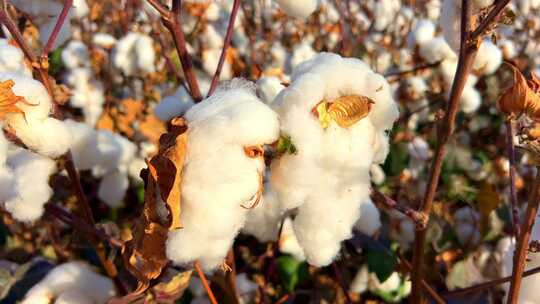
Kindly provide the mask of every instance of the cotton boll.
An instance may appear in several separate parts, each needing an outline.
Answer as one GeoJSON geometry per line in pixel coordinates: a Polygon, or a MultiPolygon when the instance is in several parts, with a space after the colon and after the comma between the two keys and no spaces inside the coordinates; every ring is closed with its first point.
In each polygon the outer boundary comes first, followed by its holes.
{"type": "Polygon", "coordinates": [[[439,22],[442,29],[444,38],[448,44],[455,53],[459,53],[460,45],[460,41],[461,25],[460,21],[461,17],[461,2],[452,0],[443,0],[439,22]]]}
{"type": "Polygon", "coordinates": [[[415,45],[421,45],[426,42],[434,38],[436,29],[434,24],[431,20],[427,19],[419,19],[415,24],[411,32],[408,37],[409,47],[413,47],[415,45]]]}
{"type": "MultiPolygon", "coordinates": [[[[217,48],[213,49],[208,49],[203,51],[202,53],[203,67],[205,72],[209,75],[214,75],[219,63],[220,58],[222,50],[221,48],[217,48]]],[[[232,67],[230,63],[226,59],[223,64],[222,70],[220,74],[220,80],[229,79],[232,77],[232,67]]]]}
{"type": "Polygon", "coordinates": [[[105,33],[95,33],[92,38],[92,42],[96,45],[100,46],[106,49],[111,49],[117,43],[117,39],[113,36],[109,34],[105,33]]]}
{"type": "Polygon", "coordinates": [[[257,91],[258,95],[266,104],[271,105],[274,99],[284,87],[281,82],[277,77],[271,76],[261,77],[256,83],[257,85],[257,91]]]}
{"type": "Polygon", "coordinates": [[[25,120],[23,116],[21,115],[9,119],[8,124],[11,129],[14,130],[18,138],[29,148],[43,155],[53,158],[59,157],[60,156],[67,152],[71,144],[72,136],[65,124],[61,121],[53,118],[48,118],[41,120],[25,120]]]}
{"type": "Polygon", "coordinates": [[[130,32],[118,41],[113,52],[113,63],[118,68],[127,76],[132,76],[137,73],[144,73],[142,74],[150,73],[155,71],[155,51],[152,44],[152,40],[149,36],[140,33],[130,32]]]}
{"type": "Polygon", "coordinates": [[[515,44],[512,40],[504,40],[499,43],[499,44],[501,47],[504,59],[511,59],[517,56],[518,55],[515,44]]]}
{"type": "Polygon", "coordinates": [[[291,17],[304,19],[311,15],[317,8],[318,4],[318,0],[275,0],[279,6],[282,11],[287,15],[291,17]]]}
{"type": "Polygon", "coordinates": [[[380,165],[376,164],[375,164],[370,167],[370,173],[372,182],[376,185],[382,185],[384,182],[386,178],[385,172],[383,170],[380,165]]]}
{"type": "Polygon", "coordinates": [[[70,131],[73,139],[70,148],[75,166],[80,170],[87,170],[98,164],[100,161],[100,155],[97,146],[97,133],[93,128],[86,124],[77,122],[70,119],[66,119],[65,122],[70,131]]]}
{"type": "Polygon", "coordinates": [[[109,207],[113,208],[117,208],[121,206],[126,192],[129,186],[129,182],[128,178],[126,174],[117,170],[115,170],[105,175],[102,179],[99,185],[98,191],[98,195],[99,199],[106,203],[109,207]]]}
{"type": "Polygon", "coordinates": [[[88,49],[82,41],[73,40],[62,50],[61,57],[63,62],[68,69],[72,69],[77,67],[90,66],[90,61],[88,49]]]}
{"type": "Polygon", "coordinates": [[[456,55],[445,40],[441,37],[436,37],[427,41],[420,45],[420,50],[419,48],[420,56],[423,58],[429,63],[435,63],[442,60],[447,59],[451,59],[456,58],[456,55]]]}
{"type": "Polygon", "coordinates": [[[13,172],[13,187],[11,191],[12,195],[4,203],[4,208],[17,220],[26,222],[30,222],[38,219],[43,213],[43,206],[50,198],[52,194],[52,190],[48,184],[49,176],[56,170],[56,166],[53,160],[23,149],[19,149],[18,151],[9,157],[7,163],[13,172]]]}
{"type": "Polygon", "coordinates": [[[76,17],[78,18],[82,18],[88,15],[89,11],[89,8],[87,3],[86,1],[88,0],[74,0],[73,2],[74,12],[76,17]]]}
{"type": "Polygon", "coordinates": [[[293,222],[290,217],[286,217],[283,223],[282,229],[278,244],[280,252],[292,255],[296,260],[301,261],[305,261],[306,259],[304,252],[297,239],[295,232],[293,228],[293,222]]]}
{"type": "Polygon", "coordinates": [[[223,43],[224,39],[221,34],[217,31],[215,27],[210,24],[210,25],[206,26],[205,30],[201,35],[201,39],[204,44],[204,47],[210,49],[217,49],[221,50],[223,43]]]}
{"type": "MultiPolygon", "coordinates": [[[[0,81],[13,80],[14,84],[12,89],[14,94],[25,98],[26,103],[17,102],[17,107],[23,111],[27,120],[42,119],[47,118],[52,106],[52,101],[46,89],[40,82],[20,73],[8,72],[0,72],[0,81]]],[[[9,121],[10,117],[19,116],[21,114],[9,114],[6,119],[9,121]]]]}
{"type": "Polygon", "coordinates": [[[185,115],[188,125],[187,136],[188,140],[186,159],[183,170],[182,189],[182,207],[181,220],[183,228],[169,233],[166,251],[167,257],[177,264],[184,264],[199,260],[205,270],[212,270],[222,262],[236,235],[244,224],[248,210],[241,206],[249,206],[259,190],[262,175],[264,171],[263,159],[246,157],[244,147],[256,146],[273,142],[278,139],[279,127],[277,115],[255,96],[252,84],[236,79],[222,86],[211,96],[191,108],[185,115]]]}
{"type": "Polygon", "coordinates": [[[368,269],[366,265],[362,265],[361,267],[356,274],[353,280],[349,289],[351,292],[360,294],[365,292],[368,289],[369,273],[368,269]]]}
{"type": "Polygon", "coordinates": [[[154,113],[159,119],[163,121],[167,121],[175,117],[183,115],[190,108],[195,104],[192,98],[185,88],[184,86],[179,86],[173,95],[168,96],[162,99],[158,105],[154,109],[154,113]]]}
{"type": "Polygon", "coordinates": [[[389,235],[391,239],[398,242],[400,246],[403,250],[408,250],[413,242],[415,237],[415,226],[411,219],[402,213],[395,210],[388,211],[389,217],[390,215],[389,235]]]}
{"type": "Polygon", "coordinates": [[[271,163],[270,185],[276,192],[284,210],[298,208],[298,213],[294,221],[294,230],[310,264],[321,266],[329,264],[338,252],[342,241],[350,237],[353,226],[358,219],[363,220],[360,209],[362,202],[367,201],[370,191],[370,180],[369,171],[372,164],[381,161],[386,154],[388,145],[384,130],[389,129],[398,115],[397,107],[392,98],[389,86],[383,77],[371,71],[367,65],[358,59],[344,58],[334,54],[322,53],[298,66],[293,74],[291,84],[277,96],[273,106],[280,116],[282,134],[289,135],[297,150],[297,154],[285,154],[271,163]],[[348,128],[343,128],[332,122],[324,130],[311,111],[322,100],[331,100],[346,95],[357,95],[369,97],[374,103],[368,116],[360,120],[348,128]]]}
{"type": "Polygon", "coordinates": [[[2,165],[1,167],[0,165],[0,202],[4,202],[12,197],[17,194],[14,190],[14,177],[12,169],[10,167],[2,165]]]}
{"type": "Polygon", "coordinates": [[[360,218],[355,224],[354,228],[359,231],[365,234],[369,235],[373,235],[381,228],[381,224],[380,215],[379,211],[370,199],[368,198],[360,204],[360,218]]]}
{"type": "Polygon", "coordinates": [[[84,298],[91,303],[106,303],[109,298],[115,295],[114,286],[110,279],[101,275],[97,274],[86,264],[82,262],[77,261],[62,264],[56,267],[50,272],[37,284],[32,287],[26,294],[21,304],[34,304],[38,299],[49,298],[72,299],[76,297],[84,298]]]}
{"type": "Polygon", "coordinates": [[[465,86],[461,98],[461,110],[465,113],[469,114],[474,112],[480,107],[481,103],[481,96],[479,92],[473,87],[469,86],[465,86]]]}
{"type": "Polygon", "coordinates": [[[105,101],[105,97],[103,85],[100,81],[93,79],[92,70],[88,67],[81,67],[79,68],[75,68],[70,71],[67,77],[67,82],[72,88],[72,95],[70,98],[70,102],[74,107],[81,108],[83,111],[86,122],[91,125],[95,125],[102,113],[103,109],[103,105],[105,101]]]}
{"type": "Polygon", "coordinates": [[[0,39],[0,72],[14,72],[24,74],[31,77],[32,73],[29,67],[27,66],[23,52],[17,47],[10,44],[8,40],[4,39],[0,39]]]}
{"type": "Polygon", "coordinates": [[[498,69],[502,62],[503,56],[502,52],[492,41],[485,39],[481,44],[478,50],[473,67],[476,71],[477,70],[484,75],[488,75],[494,73],[498,69]]]}
{"type": "Polygon", "coordinates": [[[387,28],[391,23],[395,22],[395,18],[400,9],[401,5],[399,1],[393,0],[383,0],[375,2],[373,14],[374,14],[374,27],[377,31],[381,31],[387,28]]]}
{"type": "Polygon", "coordinates": [[[83,293],[77,290],[69,290],[60,294],[55,300],[54,304],[94,304],[94,303],[90,297],[83,293]]]}

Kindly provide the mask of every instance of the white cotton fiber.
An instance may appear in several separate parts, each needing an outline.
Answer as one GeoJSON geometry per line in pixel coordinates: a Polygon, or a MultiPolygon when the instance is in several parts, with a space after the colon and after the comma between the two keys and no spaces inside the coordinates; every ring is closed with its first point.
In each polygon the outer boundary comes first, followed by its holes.
{"type": "Polygon", "coordinates": [[[411,48],[415,45],[420,45],[432,39],[435,35],[436,29],[435,24],[431,20],[427,19],[419,19],[415,24],[408,38],[408,43],[411,48]]]}
{"type": "Polygon", "coordinates": [[[0,81],[12,80],[14,83],[12,90],[15,95],[23,97],[26,101],[15,104],[24,113],[11,113],[6,115],[5,122],[7,127],[29,148],[39,153],[49,157],[58,157],[68,151],[71,140],[71,135],[63,122],[55,119],[48,116],[52,106],[51,99],[43,85],[39,82],[25,75],[11,72],[0,73],[0,81]]]}
{"type": "Polygon", "coordinates": [[[87,0],[74,0],[73,3],[73,7],[75,15],[78,18],[82,18],[88,15],[89,11],[89,7],[87,3],[87,0]]]}
{"type": "MultiPolygon", "coordinates": [[[[115,295],[114,285],[110,279],[96,273],[86,264],[79,261],[63,263],[56,267],[45,276],[40,282],[35,285],[26,293],[25,297],[21,303],[28,304],[41,303],[45,298],[48,304],[52,298],[58,302],[60,300],[66,301],[76,299],[81,303],[86,303],[105,304],[109,298],[115,295]]],[[[66,303],[75,303],[73,302],[63,302],[66,303]]]]}
{"type": "Polygon", "coordinates": [[[20,73],[29,76],[32,74],[31,69],[27,66],[23,52],[19,48],[15,46],[10,44],[7,39],[0,39],[0,72],[8,72],[8,71],[20,73]]]}
{"type": "Polygon", "coordinates": [[[284,87],[278,77],[272,76],[265,76],[256,81],[257,87],[257,94],[266,104],[270,105],[278,94],[284,87]]]}
{"type": "Polygon", "coordinates": [[[259,205],[255,208],[249,210],[244,227],[242,228],[242,232],[254,236],[261,242],[276,241],[278,238],[279,228],[280,222],[283,216],[283,212],[277,198],[277,194],[271,189],[270,185],[265,184],[264,192],[259,205]]]}
{"type": "Polygon", "coordinates": [[[317,54],[316,52],[311,45],[311,43],[305,40],[298,44],[300,45],[295,46],[291,57],[290,58],[290,65],[293,69],[303,62],[308,60],[312,58],[317,54]]]}
{"type": "Polygon", "coordinates": [[[388,150],[387,138],[384,131],[390,129],[398,114],[397,104],[393,101],[389,85],[383,77],[371,71],[367,65],[358,59],[344,58],[334,54],[322,53],[298,66],[292,77],[292,83],[278,95],[273,105],[280,117],[282,133],[289,136],[297,149],[297,154],[285,154],[271,163],[270,185],[278,194],[279,202],[284,210],[298,208],[298,213],[294,221],[294,230],[310,264],[318,266],[328,265],[338,253],[341,242],[351,236],[353,226],[359,219],[365,222],[366,233],[372,233],[380,223],[372,220],[378,219],[376,209],[364,208],[363,204],[369,204],[370,182],[370,168],[372,164],[383,161],[388,150]],[[342,128],[332,122],[324,130],[311,110],[321,101],[325,99],[329,101],[344,95],[357,95],[369,97],[374,103],[368,116],[347,128],[342,128]],[[371,220],[361,217],[361,213],[369,214],[371,220]]]}
{"type": "Polygon", "coordinates": [[[287,15],[291,17],[300,18],[306,18],[314,12],[317,8],[318,4],[318,0],[275,0],[279,6],[280,9],[287,15]]]}
{"type": "Polygon", "coordinates": [[[43,206],[50,198],[53,192],[48,183],[50,175],[57,169],[54,161],[38,154],[23,149],[19,149],[7,159],[7,165],[12,173],[12,187],[8,195],[3,195],[5,200],[3,207],[17,220],[26,222],[30,222],[38,219],[43,213],[43,206]]]}
{"type": "Polygon", "coordinates": [[[284,218],[281,234],[279,240],[279,244],[278,242],[280,252],[285,254],[289,254],[299,261],[305,261],[306,259],[303,249],[298,242],[295,232],[293,228],[293,222],[290,217],[284,218]]]}
{"type": "Polygon", "coordinates": [[[80,123],[69,119],[64,121],[69,128],[72,135],[72,145],[70,147],[75,165],[80,170],[88,170],[100,162],[100,154],[97,145],[97,131],[85,123],[80,123]]]}
{"type": "MultiPolygon", "coordinates": [[[[203,68],[206,73],[210,76],[214,75],[218,65],[222,50],[221,48],[213,48],[202,51],[203,68]]],[[[229,79],[232,77],[232,68],[230,62],[225,58],[219,78],[220,80],[229,79]]]]}
{"type": "Polygon", "coordinates": [[[99,199],[103,201],[112,208],[116,208],[121,206],[123,202],[125,194],[129,186],[129,182],[127,174],[118,170],[115,170],[104,175],[99,185],[98,191],[98,195],[99,199]]]}
{"type": "Polygon", "coordinates": [[[462,93],[460,100],[461,100],[460,105],[462,111],[467,114],[475,112],[481,105],[481,96],[479,92],[473,86],[467,85],[466,85],[462,93]]]}
{"type": "Polygon", "coordinates": [[[451,59],[456,57],[456,55],[445,40],[441,37],[436,37],[425,42],[420,45],[420,56],[424,59],[429,63],[434,63],[446,59],[451,59]]]}
{"type": "Polygon", "coordinates": [[[374,28],[378,31],[382,31],[394,22],[396,21],[396,15],[399,11],[401,7],[400,1],[396,0],[380,0],[375,2],[373,14],[374,14],[374,28]]]}
{"type": "Polygon", "coordinates": [[[86,46],[82,41],[72,40],[67,45],[62,51],[61,56],[62,60],[67,69],[72,69],[77,67],[90,66],[90,60],[88,48],[86,46]]]}
{"type": "Polygon", "coordinates": [[[92,38],[93,43],[106,49],[108,49],[112,48],[116,44],[117,40],[115,37],[107,33],[95,33],[92,38]]]}
{"type": "Polygon", "coordinates": [[[380,213],[377,208],[373,203],[370,198],[369,198],[360,204],[360,218],[355,224],[354,228],[357,230],[369,235],[374,235],[381,227],[380,213]]]}
{"type": "Polygon", "coordinates": [[[458,240],[462,245],[475,244],[480,240],[480,232],[479,227],[480,215],[476,211],[469,207],[463,207],[454,212],[454,218],[455,222],[453,226],[455,230],[458,240]]]}
{"type": "Polygon", "coordinates": [[[478,50],[473,67],[477,71],[484,75],[488,75],[494,73],[498,69],[501,64],[503,59],[503,55],[501,50],[489,39],[485,39],[481,44],[478,50]]]}
{"type": "Polygon", "coordinates": [[[155,51],[153,47],[152,40],[149,36],[141,33],[131,32],[118,41],[113,52],[112,59],[115,66],[121,70],[127,76],[132,76],[138,73],[147,74],[155,71],[155,51]]]}
{"type": "Polygon", "coordinates": [[[89,125],[95,125],[102,113],[105,100],[105,95],[103,85],[100,81],[96,80],[90,67],[78,67],[70,70],[67,76],[66,81],[72,90],[72,95],[70,98],[70,104],[75,107],[83,109],[85,120],[89,125]]]}
{"type": "Polygon", "coordinates": [[[241,207],[251,205],[260,188],[261,177],[264,172],[264,160],[260,158],[248,158],[243,148],[272,143],[278,139],[279,128],[277,115],[256,97],[253,84],[235,79],[218,89],[214,94],[191,108],[185,115],[188,125],[188,148],[183,170],[182,189],[182,207],[181,220],[183,228],[169,233],[167,244],[167,257],[177,264],[183,264],[199,260],[204,270],[211,270],[222,262],[236,235],[243,226],[248,209],[241,207]]]}

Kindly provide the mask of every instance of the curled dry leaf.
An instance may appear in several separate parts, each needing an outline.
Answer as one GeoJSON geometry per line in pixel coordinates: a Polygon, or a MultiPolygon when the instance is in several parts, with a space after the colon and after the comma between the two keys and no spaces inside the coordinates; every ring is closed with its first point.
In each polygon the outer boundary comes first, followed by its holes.
{"type": "Polygon", "coordinates": [[[540,86],[540,81],[533,75],[531,80],[527,81],[521,72],[514,66],[509,64],[512,69],[514,78],[514,84],[503,93],[499,99],[498,104],[500,110],[509,115],[518,115],[524,113],[535,119],[540,119],[540,97],[537,92],[540,86]]]}
{"type": "Polygon", "coordinates": [[[159,151],[148,163],[148,168],[141,171],[141,176],[145,182],[145,203],[143,213],[134,230],[133,237],[126,245],[123,250],[124,265],[139,280],[138,287],[133,294],[140,294],[148,288],[150,280],[157,278],[168,262],[165,252],[165,244],[169,230],[181,228],[180,220],[181,200],[181,188],[182,170],[187,148],[187,123],[181,118],[177,118],[171,121],[172,126],[170,131],[161,136],[159,151]],[[163,218],[158,211],[164,202],[170,214],[167,218],[163,218]]]}
{"type": "Polygon", "coordinates": [[[14,84],[13,80],[0,81],[0,119],[5,117],[6,114],[13,113],[22,113],[24,112],[15,105],[19,102],[27,103],[25,99],[20,96],[16,96],[12,90],[14,84]]]}
{"type": "Polygon", "coordinates": [[[350,95],[345,95],[330,101],[322,100],[312,111],[318,118],[322,128],[326,130],[331,120],[335,121],[340,127],[347,128],[364,118],[369,114],[372,105],[375,102],[366,96],[350,95]]]}

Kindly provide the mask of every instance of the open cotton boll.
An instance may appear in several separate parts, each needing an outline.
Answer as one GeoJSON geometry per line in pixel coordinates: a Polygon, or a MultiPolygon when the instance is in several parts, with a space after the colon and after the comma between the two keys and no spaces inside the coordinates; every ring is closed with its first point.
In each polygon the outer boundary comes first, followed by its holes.
{"type": "Polygon", "coordinates": [[[113,208],[117,208],[121,206],[123,202],[126,192],[129,186],[129,182],[127,174],[118,170],[113,171],[108,173],[104,176],[100,182],[98,190],[98,195],[99,199],[106,203],[109,207],[113,208]]]}
{"type": "Polygon", "coordinates": [[[77,18],[82,18],[88,15],[89,11],[89,7],[87,3],[87,0],[74,0],[73,3],[74,13],[77,18]]]}
{"type": "Polygon", "coordinates": [[[190,108],[195,104],[191,96],[184,86],[180,85],[176,90],[174,94],[165,97],[158,103],[154,109],[154,113],[159,119],[163,121],[167,121],[175,117],[183,115],[190,108]]]}
{"type": "Polygon", "coordinates": [[[374,27],[377,31],[381,31],[387,28],[391,24],[396,21],[396,15],[399,11],[401,7],[400,1],[396,0],[381,0],[375,2],[373,14],[374,14],[374,27]]]}
{"type": "Polygon", "coordinates": [[[446,41],[441,37],[436,37],[421,44],[419,50],[420,56],[424,59],[429,63],[435,63],[442,60],[447,59],[451,59],[456,58],[456,54],[450,47],[446,41]]]}
{"type": "Polygon", "coordinates": [[[70,102],[73,107],[82,108],[86,122],[91,125],[95,125],[102,113],[105,100],[105,96],[103,86],[101,82],[93,78],[91,67],[81,67],[70,70],[67,78],[67,82],[72,88],[72,95],[70,98],[70,102]]]}
{"type": "Polygon", "coordinates": [[[279,6],[280,9],[287,15],[291,17],[300,18],[306,18],[312,14],[317,8],[318,4],[318,0],[275,0],[279,6]]]}
{"type": "Polygon", "coordinates": [[[23,52],[19,48],[15,46],[10,44],[8,40],[4,39],[0,39],[0,72],[10,72],[8,71],[24,74],[31,77],[32,73],[30,69],[25,62],[25,58],[23,52]]]}
{"type": "MultiPolygon", "coordinates": [[[[48,118],[52,105],[51,98],[42,83],[26,75],[14,72],[0,72],[0,81],[13,80],[14,84],[12,88],[14,94],[25,98],[26,103],[19,102],[15,105],[24,112],[26,120],[43,119],[48,118]]],[[[6,118],[9,122],[10,118],[21,114],[8,114],[6,118]]]]}
{"type": "Polygon", "coordinates": [[[56,169],[55,161],[24,149],[18,149],[14,154],[10,155],[7,161],[7,166],[12,170],[13,174],[11,193],[2,206],[17,220],[26,222],[30,222],[38,219],[43,213],[43,206],[50,198],[53,192],[48,183],[49,177],[56,169]]]}
{"type": "Polygon", "coordinates": [[[467,114],[475,112],[480,106],[481,104],[481,96],[479,92],[474,87],[466,85],[464,89],[460,99],[461,101],[460,106],[462,111],[467,114]]]}
{"type": "Polygon", "coordinates": [[[370,190],[370,176],[369,171],[372,164],[383,160],[388,150],[388,143],[384,131],[390,128],[398,115],[397,106],[393,100],[389,85],[382,76],[371,71],[367,65],[358,59],[344,58],[334,54],[322,53],[298,66],[293,75],[291,84],[277,96],[273,106],[280,116],[281,132],[289,136],[297,149],[297,154],[286,154],[272,161],[270,181],[271,186],[278,194],[279,200],[284,210],[298,208],[298,213],[294,221],[294,228],[299,242],[305,253],[309,263],[318,266],[328,265],[338,253],[341,242],[351,236],[353,225],[359,220],[367,220],[360,216],[363,202],[368,201],[370,190]],[[367,116],[347,128],[343,128],[331,121],[327,129],[323,129],[317,117],[311,111],[321,100],[329,100],[348,95],[365,96],[374,101],[367,116]]]}
{"type": "Polygon", "coordinates": [[[69,290],[59,294],[59,295],[55,300],[54,304],[94,304],[94,303],[91,298],[87,295],[78,290],[69,290]]]}
{"type": "Polygon", "coordinates": [[[29,148],[43,155],[53,158],[59,157],[60,156],[67,152],[71,144],[72,136],[64,122],[51,117],[40,120],[33,120],[27,119],[21,114],[11,116],[7,122],[10,129],[14,130],[17,137],[29,148]]]}
{"type": "Polygon", "coordinates": [[[155,71],[155,51],[153,47],[152,39],[147,35],[134,32],[130,32],[118,41],[113,52],[113,64],[118,68],[127,76],[132,76],[137,73],[144,73],[142,74],[150,73],[155,71]]]}
{"type": "Polygon", "coordinates": [[[107,33],[95,33],[92,38],[92,42],[96,45],[97,45],[106,49],[111,49],[116,44],[117,40],[115,37],[107,33]]]}
{"type": "Polygon", "coordinates": [[[350,292],[356,293],[360,294],[363,293],[368,289],[369,273],[367,266],[368,265],[362,265],[361,267],[356,274],[349,288],[350,292]]]}
{"type": "Polygon", "coordinates": [[[398,242],[400,246],[404,250],[408,250],[413,242],[415,237],[415,226],[411,219],[400,212],[395,210],[390,210],[388,213],[390,217],[389,234],[391,239],[398,242]]]}
{"type": "Polygon", "coordinates": [[[290,67],[293,69],[303,62],[308,60],[312,58],[317,54],[316,52],[308,41],[303,41],[297,46],[295,46],[291,57],[290,58],[290,67]]]}
{"type": "Polygon", "coordinates": [[[72,69],[78,67],[89,66],[90,64],[89,52],[87,46],[81,41],[75,40],[71,40],[67,45],[62,51],[61,56],[63,62],[68,69],[72,69]]]}
{"type": "Polygon", "coordinates": [[[222,262],[236,235],[244,224],[248,210],[241,206],[249,206],[259,190],[262,175],[264,171],[264,160],[260,158],[249,158],[243,148],[272,143],[278,139],[279,133],[278,116],[255,96],[254,85],[245,81],[235,79],[221,87],[210,97],[192,107],[185,115],[188,124],[186,160],[183,167],[182,190],[182,207],[181,220],[184,228],[169,232],[166,251],[167,257],[177,264],[184,264],[199,260],[204,270],[212,270],[222,262]]]}
{"type": "Polygon", "coordinates": [[[373,203],[370,198],[368,198],[360,204],[360,218],[355,224],[354,228],[359,231],[365,234],[370,235],[374,235],[381,227],[381,223],[379,210],[377,208],[373,203]]]}
{"type": "Polygon", "coordinates": [[[498,69],[502,62],[503,56],[502,51],[489,39],[485,39],[481,44],[478,50],[473,67],[477,71],[484,75],[488,75],[494,73],[498,69]]]}
{"type": "MultiPolygon", "coordinates": [[[[221,48],[213,48],[202,51],[203,68],[205,72],[209,75],[214,75],[218,65],[222,50],[221,48]]],[[[220,80],[229,79],[232,77],[232,68],[230,62],[226,59],[223,64],[222,70],[220,74],[220,80]]]]}
{"type": "Polygon", "coordinates": [[[415,24],[411,32],[408,37],[408,43],[409,47],[413,47],[416,45],[420,45],[434,38],[436,30],[435,24],[431,20],[427,19],[419,19],[415,24]]]}
{"type": "Polygon", "coordinates": [[[272,76],[265,76],[256,81],[257,87],[257,91],[258,95],[266,104],[271,105],[275,98],[284,87],[278,77],[272,76]]]}
{"type": "Polygon", "coordinates": [[[462,207],[455,212],[454,215],[455,224],[454,227],[458,240],[462,245],[475,244],[480,240],[480,231],[478,226],[480,219],[480,215],[470,207],[462,207]]]}
{"type": "Polygon", "coordinates": [[[56,267],[45,276],[40,282],[35,285],[26,293],[25,297],[21,303],[28,304],[40,303],[44,299],[48,299],[47,304],[52,299],[60,298],[61,299],[81,297],[85,301],[98,304],[105,304],[109,298],[115,295],[114,285],[110,279],[96,273],[84,262],[76,261],[62,264],[56,267]]]}

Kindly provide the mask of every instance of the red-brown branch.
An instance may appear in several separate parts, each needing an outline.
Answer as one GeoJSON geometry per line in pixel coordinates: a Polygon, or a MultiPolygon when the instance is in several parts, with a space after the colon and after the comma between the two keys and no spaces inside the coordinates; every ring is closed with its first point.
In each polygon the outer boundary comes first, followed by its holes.
{"type": "Polygon", "coordinates": [[[517,239],[520,234],[520,220],[518,202],[517,198],[516,183],[516,162],[515,158],[514,135],[514,124],[512,118],[508,118],[506,122],[506,138],[507,152],[509,160],[509,166],[510,188],[510,201],[512,220],[512,228],[514,236],[517,239]]]}
{"type": "Polygon", "coordinates": [[[201,268],[200,264],[197,260],[196,262],[195,260],[194,267],[207,293],[209,299],[212,304],[216,304],[218,303],[212,291],[204,273],[201,268]]]}
{"type": "Polygon", "coordinates": [[[222,50],[216,70],[213,76],[211,84],[207,97],[212,95],[218,83],[219,79],[226,57],[227,51],[230,45],[233,33],[234,27],[235,22],[239,7],[240,7],[240,0],[234,0],[225,37],[223,45],[222,50]]]}

